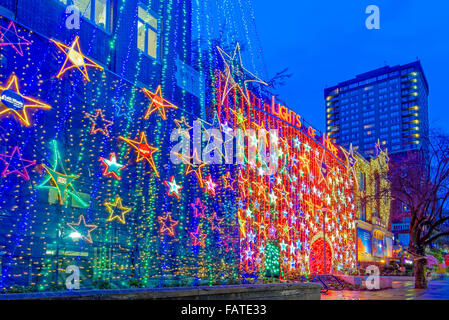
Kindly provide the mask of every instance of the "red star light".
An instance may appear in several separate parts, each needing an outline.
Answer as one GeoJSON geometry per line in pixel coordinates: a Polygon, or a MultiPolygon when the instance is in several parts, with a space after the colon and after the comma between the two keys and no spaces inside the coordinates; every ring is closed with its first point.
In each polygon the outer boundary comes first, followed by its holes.
{"type": "Polygon", "coordinates": [[[92,124],[90,130],[90,134],[95,134],[99,132],[106,136],[110,136],[109,135],[108,127],[112,126],[114,122],[105,119],[105,115],[101,109],[96,109],[96,113],[94,114],[86,113],[85,118],[89,118],[92,124]]]}
{"type": "Polygon", "coordinates": [[[197,198],[195,202],[196,203],[191,203],[191,206],[194,210],[194,217],[198,217],[205,218],[205,210],[208,208],[202,203],[200,198],[197,198]]]}
{"type": "Polygon", "coordinates": [[[144,119],[149,119],[149,117],[153,112],[158,111],[162,119],[165,120],[167,119],[165,109],[168,108],[172,108],[177,109],[177,107],[169,102],[165,99],[162,96],[161,90],[161,86],[160,84],[157,88],[155,93],[152,92],[144,88],[143,91],[146,96],[151,99],[151,103],[145,115],[144,119]]]}
{"type": "Polygon", "coordinates": [[[160,233],[162,234],[166,234],[171,236],[175,236],[175,231],[174,227],[180,222],[172,219],[172,215],[170,211],[163,216],[157,218],[160,224],[160,233]]]}
{"type": "Polygon", "coordinates": [[[144,159],[148,162],[154,171],[157,177],[159,177],[159,173],[158,172],[153,158],[153,154],[157,151],[159,151],[159,149],[153,147],[148,144],[146,136],[144,132],[141,132],[140,137],[140,141],[131,140],[123,137],[122,136],[118,137],[130,145],[136,150],[137,150],[137,157],[136,162],[139,162],[144,159]]]}
{"type": "Polygon", "coordinates": [[[193,246],[197,246],[199,245],[205,248],[205,239],[207,238],[207,234],[202,232],[200,229],[200,226],[197,226],[197,228],[195,232],[190,232],[190,234],[193,239],[193,246]]]}

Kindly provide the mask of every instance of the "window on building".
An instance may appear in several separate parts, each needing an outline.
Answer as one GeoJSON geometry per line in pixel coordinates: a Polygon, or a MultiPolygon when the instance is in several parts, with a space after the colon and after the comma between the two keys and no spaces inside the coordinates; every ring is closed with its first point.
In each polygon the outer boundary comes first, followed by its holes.
{"type": "Polygon", "coordinates": [[[362,221],[366,221],[366,205],[365,200],[363,200],[361,201],[360,210],[360,220],[362,221]]]}
{"type": "Polygon", "coordinates": [[[64,4],[76,6],[79,10],[81,15],[88,20],[98,26],[104,30],[109,31],[110,29],[110,14],[111,6],[110,4],[111,0],[59,0],[64,4]]]}
{"type": "Polygon", "coordinates": [[[359,190],[365,190],[365,173],[361,172],[360,172],[359,179],[360,180],[359,183],[359,190]]]}
{"type": "Polygon", "coordinates": [[[139,50],[140,50],[149,56],[155,59],[159,58],[158,50],[159,45],[158,36],[158,26],[159,22],[157,17],[153,14],[144,9],[142,6],[139,6],[138,11],[138,40],[137,45],[139,50]]]}

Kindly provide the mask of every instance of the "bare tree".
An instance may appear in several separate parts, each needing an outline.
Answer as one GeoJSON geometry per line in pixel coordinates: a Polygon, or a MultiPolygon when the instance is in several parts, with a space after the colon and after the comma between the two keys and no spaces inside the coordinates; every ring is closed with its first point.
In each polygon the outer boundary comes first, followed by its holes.
{"type": "Polygon", "coordinates": [[[426,269],[427,260],[425,256],[425,251],[428,246],[442,237],[449,235],[448,231],[444,226],[445,222],[449,220],[449,216],[445,214],[447,209],[447,203],[449,195],[449,137],[441,132],[433,132],[431,136],[424,140],[429,146],[429,150],[412,151],[391,163],[389,176],[392,183],[391,192],[393,199],[401,202],[408,207],[410,214],[410,234],[409,251],[414,257],[415,288],[427,288],[426,269]]]}

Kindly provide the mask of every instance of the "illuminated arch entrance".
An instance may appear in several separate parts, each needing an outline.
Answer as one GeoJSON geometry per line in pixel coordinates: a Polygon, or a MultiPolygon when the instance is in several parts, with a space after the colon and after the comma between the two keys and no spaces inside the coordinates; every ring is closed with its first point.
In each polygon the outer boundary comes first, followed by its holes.
{"type": "Polygon", "coordinates": [[[309,266],[310,274],[331,274],[333,269],[332,261],[333,253],[332,247],[327,239],[326,239],[325,243],[322,234],[322,233],[314,237],[313,241],[312,241],[309,259],[309,266]],[[326,261],[326,263],[323,262],[326,261]]]}

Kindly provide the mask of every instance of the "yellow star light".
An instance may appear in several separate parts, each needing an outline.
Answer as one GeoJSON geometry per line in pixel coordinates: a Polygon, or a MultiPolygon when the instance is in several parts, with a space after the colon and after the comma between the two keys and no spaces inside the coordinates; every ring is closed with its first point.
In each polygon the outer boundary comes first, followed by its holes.
{"type": "Polygon", "coordinates": [[[153,158],[153,154],[157,151],[159,151],[159,149],[153,147],[148,144],[146,136],[144,132],[141,132],[140,137],[140,141],[132,140],[125,138],[121,136],[119,138],[127,143],[131,146],[136,150],[137,150],[137,157],[136,162],[140,162],[144,158],[150,165],[154,171],[157,177],[159,177],[159,173],[158,172],[153,158]]]}
{"type": "Polygon", "coordinates": [[[155,93],[152,92],[144,88],[143,89],[144,94],[149,98],[151,99],[151,104],[150,104],[144,117],[144,119],[149,119],[149,117],[153,112],[158,111],[162,119],[165,120],[167,119],[165,108],[172,108],[177,109],[177,106],[174,105],[169,102],[164,98],[162,97],[161,86],[160,84],[157,88],[155,93]]]}
{"type": "Polygon", "coordinates": [[[79,42],[79,38],[77,35],[70,47],[60,42],[56,41],[52,39],[50,41],[54,43],[66,56],[66,58],[56,78],[62,77],[65,72],[75,68],[79,70],[87,81],[91,81],[90,80],[87,70],[87,67],[91,67],[103,70],[104,68],[99,65],[92,60],[84,56],[80,48],[79,42]]]}
{"type": "Polygon", "coordinates": [[[186,156],[182,154],[178,153],[174,153],[175,155],[179,157],[186,166],[185,175],[186,175],[193,172],[196,176],[200,186],[203,189],[204,185],[201,169],[207,164],[199,158],[198,153],[196,149],[194,149],[192,157],[186,156]],[[195,164],[190,161],[194,159],[196,159],[195,164]]]}
{"type": "Polygon", "coordinates": [[[116,219],[123,224],[125,224],[125,214],[132,210],[132,208],[123,206],[122,201],[122,199],[117,195],[114,203],[105,202],[104,205],[106,206],[109,213],[109,217],[107,219],[108,222],[112,221],[112,220],[116,219]],[[115,213],[116,209],[120,210],[120,213],[118,214],[115,213]]]}
{"type": "Polygon", "coordinates": [[[3,115],[11,114],[17,117],[21,124],[25,125],[27,127],[31,125],[27,111],[29,109],[39,109],[48,110],[52,107],[33,98],[26,97],[20,93],[18,83],[17,77],[15,75],[11,75],[7,84],[5,88],[0,86],[0,116],[3,115]]]}

